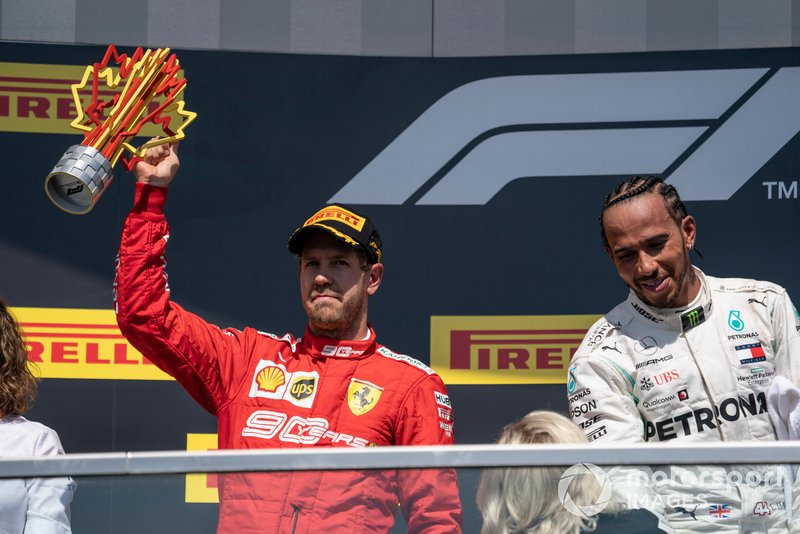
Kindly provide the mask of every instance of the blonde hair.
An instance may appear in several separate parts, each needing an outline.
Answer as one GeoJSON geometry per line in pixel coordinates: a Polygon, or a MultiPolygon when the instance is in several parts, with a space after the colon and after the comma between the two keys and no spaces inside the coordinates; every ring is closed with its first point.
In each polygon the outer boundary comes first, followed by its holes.
{"type": "Polygon", "coordinates": [[[28,365],[27,351],[17,322],[4,301],[0,297],[0,416],[18,416],[26,412],[30,404],[35,397],[38,381],[31,371],[28,365]]]}
{"type": "MultiPolygon", "coordinates": [[[[557,487],[565,468],[557,467],[529,467],[493,468],[484,470],[478,487],[477,504],[483,516],[482,534],[531,534],[536,533],[575,534],[596,529],[596,519],[576,516],[565,509],[559,499],[557,487]]],[[[505,427],[499,439],[498,444],[552,444],[585,443],[586,439],[582,431],[565,416],[549,411],[535,411],[505,427]]],[[[570,496],[578,505],[591,503],[599,494],[601,488],[593,478],[576,477],[570,487],[570,496]]]]}

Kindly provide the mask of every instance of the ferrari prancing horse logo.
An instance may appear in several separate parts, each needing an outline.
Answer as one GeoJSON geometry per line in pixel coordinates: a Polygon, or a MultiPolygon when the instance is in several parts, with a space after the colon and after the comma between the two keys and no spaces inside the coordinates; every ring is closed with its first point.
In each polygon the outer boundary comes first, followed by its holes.
{"type": "Polygon", "coordinates": [[[363,415],[373,409],[378,402],[382,393],[383,388],[369,382],[352,378],[348,388],[347,397],[348,406],[352,413],[357,416],[363,415]]]}

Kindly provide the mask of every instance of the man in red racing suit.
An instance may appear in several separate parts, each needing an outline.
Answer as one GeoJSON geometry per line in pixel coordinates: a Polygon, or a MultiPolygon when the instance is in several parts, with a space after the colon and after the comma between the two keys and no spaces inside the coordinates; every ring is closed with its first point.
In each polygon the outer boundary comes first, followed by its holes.
{"type": "MultiPolygon", "coordinates": [[[[373,295],[381,281],[380,238],[370,220],[340,205],[323,208],[292,235],[289,249],[300,254],[300,286],[309,322],[302,339],[289,334],[278,336],[253,329],[218,328],[172,302],[164,268],[169,229],[162,210],[168,187],[178,168],[177,146],[165,145],[151,150],[135,170],[137,180],[134,207],[125,222],[116,266],[115,295],[118,324],[125,337],[152,362],[175,378],[201,406],[218,417],[219,449],[236,449],[453,444],[452,411],[446,389],[438,375],[422,363],[381,346],[366,319],[368,296],[373,295]]],[[[399,503],[411,533],[461,533],[462,514],[455,471],[441,470],[278,472],[267,474],[230,474],[220,478],[219,533],[389,532],[399,503]]]]}

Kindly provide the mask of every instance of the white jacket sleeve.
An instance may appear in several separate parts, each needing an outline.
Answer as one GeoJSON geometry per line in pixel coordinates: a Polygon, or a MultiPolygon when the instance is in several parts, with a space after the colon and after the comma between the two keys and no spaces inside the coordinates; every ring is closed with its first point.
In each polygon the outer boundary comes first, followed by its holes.
{"type": "MultiPolygon", "coordinates": [[[[54,477],[52,478],[33,478],[25,480],[28,502],[24,534],[71,534],[70,517],[70,507],[77,484],[70,477],[54,477]]],[[[36,443],[35,450],[35,456],[50,456],[64,454],[60,441],[56,432],[48,428],[36,443]]]]}
{"type": "Polygon", "coordinates": [[[784,376],[794,384],[800,386],[800,315],[785,290],[776,303],[772,313],[772,318],[775,340],[776,376],[784,376]]]}

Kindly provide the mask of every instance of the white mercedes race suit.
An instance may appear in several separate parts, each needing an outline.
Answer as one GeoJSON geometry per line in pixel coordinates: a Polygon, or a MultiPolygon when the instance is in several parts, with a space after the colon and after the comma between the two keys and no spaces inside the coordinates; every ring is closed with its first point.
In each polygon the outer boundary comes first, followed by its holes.
{"type": "MultiPolygon", "coordinates": [[[[697,442],[771,440],[777,439],[767,411],[767,391],[776,374],[800,385],[800,316],[783,288],[768,282],[743,279],[721,279],[710,277],[695,269],[703,287],[692,303],[680,309],[657,309],[644,304],[634,293],[593,325],[573,358],[568,371],[568,396],[571,418],[584,430],[590,442],[697,442]]],[[[644,493],[628,494],[627,499],[647,500],[648,492],[656,502],[629,502],[630,506],[652,509],[678,531],[699,532],[780,532],[787,532],[784,496],[781,466],[651,466],[640,470],[617,468],[609,475],[618,490],[625,494],[623,477],[646,476],[644,493]]],[[[794,527],[798,527],[800,513],[794,508],[794,527]]]]}

